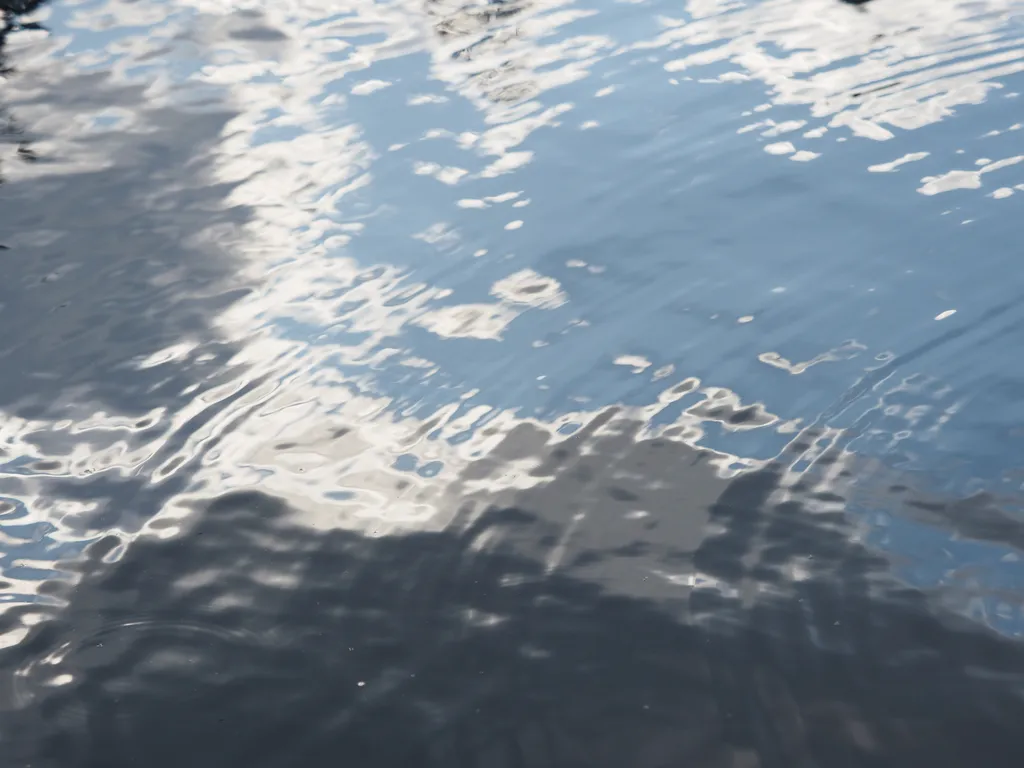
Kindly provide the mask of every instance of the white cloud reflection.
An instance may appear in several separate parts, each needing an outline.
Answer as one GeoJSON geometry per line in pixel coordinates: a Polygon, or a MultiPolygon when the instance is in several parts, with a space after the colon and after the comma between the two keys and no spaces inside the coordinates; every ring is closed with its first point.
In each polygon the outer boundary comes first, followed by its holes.
{"type": "MultiPolygon", "coordinates": [[[[760,3],[695,0],[678,17],[657,16],[655,29],[617,41],[615,23],[598,35],[587,22],[606,10],[564,0],[511,4],[505,17],[484,3],[404,2],[271,2],[247,5],[207,0],[183,0],[167,6],[114,2],[66,7],[60,33],[25,47],[7,98],[52,160],[6,172],[9,184],[112,167],[120,155],[117,133],[147,135],[159,131],[162,109],[191,113],[219,109],[233,115],[194,160],[197,184],[224,184],[223,207],[249,210],[245,224],[193,229],[181,235],[191,246],[233,259],[239,284],[258,286],[210,321],[219,337],[239,347],[223,382],[202,381],[176,411],[120,415],[82,401],[58,422],[4,415],[0,427],[8,454],[37,459],[58,456],[59,472],[76,479],[108,472],[158,485],[187,474],[187,487],[134,529],[116,529],[125,540],[169,519],[184,523],[189,508],[207,496],[255,486],[283,498],[312,527],[343,526],[375,535],[448,525],[462,493],[519,489],[535,482],[525,470],[455,486],[459,474],[518,425],[528,424],[557,441],[566,428],[596,419],[600,407],[535,418],[452,387],[446,402],[412,415],[400,411],[399,396],[380,385],[382,375],[403,368],[403,383],[440,381],[445,361],[405,341],[409,328],[425,330],[442,343],[494,345],[520,317],[573,309],[572,285],[527,266],[518,240],[530,233],[532,208],[501,209],[531,197],[525,174],[538,163],[555,161],[530,142],[544,130],[602,130],[602,122],[573,117],[589,98],[612,104],[625,89],[595,82],[573,90],[596,69],[639,54],[660,55],[665,77],[715,80],[714,88],[767,87],[750,100],[748,139],[779,159],[812,162],[836,149],[824,141],[841,133],[882,144],[868,172],[912,172],[904,165],[933,157],[926,149],[891,152],[889,140],[938,123],[1000,91],[1001,80],[1024,69],[1024,51],[1012,1],[873,3],[865,14],[827,0],[770,0],[760,3]],[[47,96],[48,83],[97,69],[105,71],[111,88],[138,89],[146,109],[127,110],[108,137],[96,140],[86,128],[120,113],[98,92],[94,102],[67,106],[47,96]],[[411,183],[431,184],[419,221],[408,222],[396,196],[411,183]],[[503,259],[499,272],[469,285],[472,254],[503,259]],[[155,437],[132,427],[142,416],[157,425],[155,437]],[[91,49],[78,34],[103,32],[91,49]],[[455,102],[469,112],[431,113],[455,102]],[[412,469],[395,466],[409,455],[412,469]]],[[[55,495],[47,473],[7,468],[0,489],[28,511],[18,521],[49,522],[53,539],[97,536],[75,522],[91,510],[55,495]]],[[[690,406],[675,414],[680,382],[670,380],[646,405],[629,405],[622,415],[649,425],[644,433],[697,445],[715,420],[690,406]]],[[[992,185],[996,199],[1012,195],[1020,155],[913,180],[923,195],[992,185]]],[[[847,361],[865,348],[855,342],[795,363],[772,351],[759,358],[767,366],[799,375],[820,364],[847,361]]],[[[640,378],[674,370],[631,352],[626,338],[608,338],[605,354],[640,378]]],[[[205,342],[188,340],[138,361],[152,368],[177,365],[205,342]]],[[[716,452],[721,474],[759,466],[768,456],[741,456],[716,452]]],[[[17,595],[30,596],[33,584],[5,575],[17,595]]],[[[798,430],[800,417],[788,413],[775,429],[798,430]]]]}

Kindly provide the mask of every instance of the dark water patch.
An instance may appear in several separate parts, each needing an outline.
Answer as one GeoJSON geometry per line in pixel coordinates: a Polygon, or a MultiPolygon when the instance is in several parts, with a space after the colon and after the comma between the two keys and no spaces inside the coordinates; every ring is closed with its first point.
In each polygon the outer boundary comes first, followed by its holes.
{"type": "MultiPolygon", "coordinates": [[[[27,765],[256,765],[487,765],[578,766],[757,765],[956,766],[982,752],[993,765],[1016,765],[1024,745],[1019,734],[1021,649],[1018,644],[944,611],[888,577],[886,562],[860,545],[842,514],[824,515],[800,499],[772,502],[785,485],[781,468],[768,467],[726,482],[681,443],[652,443],[611,436],[586,440],[586,453],[606,480],[644,464],[634,500],[586,492],[565,468],[538,489],[480,502],[459,530],[375,538],[296,525],[286,504],[257,491],[226,495],[209,504],[185,535],[166,543],[138,541],[117,564],[95,566],[63,610],[44,619],[3,663],[16,708],[4,717],[7,754],[27,765]],[[610,525],[592,525],[596,517],[617,518],[639,499],[660,524],[656,540],[623,548],[610,525]],[[679,528],[704,531],[681,560],[679,528]],[[688,583],[663,576],[684,566],[700,577],[688,583]],[[588,524],[572,529],[572,516],[583,512],[588,524]],[[551,562],[571,534],[565,558],[551,562]],[[644,593],[646,579],[663,585],[644,593]]],[[[7,627],[26,612],[5,613],[7,627]]]]}
{"type": "MultiPolygon", "coordinates": [[[[235,237],[251,216],[245,207],[227,202],[233,185],[215,182],[206,172],[210,151],[233,114],[228,111],[193,113],[148,104],[144,87],[121,84],[102,73],[64,72],[58,80],[36,65],[10,71],[3,110],[10,115],[7,135],[18,142],[18,156],[3,161],[16,164],[30,158],[40,170],[22,170],[0,187],[0,221],[5,279],[0,287],[0,320],[4,329],[0,352],[6,374],[0,378],[0,407],[30,417],[70,415],[84,401],[139,414],[174,401],[188,385],[216,376],[232,353],[210,326],[209,319],[245,294],[236,267],[222,243],[235,237]],[[120,111],[133,113],[134,130],[75,131],[71,124],[82,115],[120,111]],[[149,359],[182,342],[193,348],[172,365],[154,363],[149,359]],[[25,113],[37,118],[43,111],[45,130],[23,127],[25,113]]],[[[17,14],[34,11],[41,3],[8,7],[8,35],[20,29],[17,14]]]]}

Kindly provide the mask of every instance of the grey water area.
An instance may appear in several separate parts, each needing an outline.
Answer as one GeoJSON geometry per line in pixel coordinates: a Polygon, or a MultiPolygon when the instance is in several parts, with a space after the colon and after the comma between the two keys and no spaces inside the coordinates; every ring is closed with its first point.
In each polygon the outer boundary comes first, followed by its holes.
{"type": "Polygon", "coordinates": [[[1024,272],[1017,266],[1024,249],[1024,5],[1018,0],[305,0],[0,0],[0,768],[443,768],[938,768],[1024,766],[1024,272]]]}

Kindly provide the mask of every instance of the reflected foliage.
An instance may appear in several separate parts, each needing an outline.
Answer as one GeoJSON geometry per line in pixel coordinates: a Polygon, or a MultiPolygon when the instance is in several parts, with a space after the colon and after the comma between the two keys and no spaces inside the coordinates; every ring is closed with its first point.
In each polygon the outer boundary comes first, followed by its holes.
{"type": "MultiPolygon", "coordinates": [[[[117,541],[98,541],[78,566],[84,580],[74,591],[50,590],[70,604],[38,624],[4,664],[9,692],[4,736],[8,754],[34,766],[417,766],[637,767],[961,766],[983,754],[989,765],[1016,767],[1024,741],[1017,726],[1024,711],[1017,689],[1024,653],[1019,645],[938,610],[885,576],[885,564],[855,541],[841,514],[821,510],[822,492],[783,487],[782,470],[772,466],[724,482],[710,469],[710,458],[674,440],[632,440],[627,422],[534,455],[541,486],[478,506],[483,497],[467,494],[460,523],[443,532],[379,537],[295,525],[285,502],[254,491],[223,495],[200,512],[185,534],[164,542],[136,542],[117,563],[105,564],[117,541]],[[576,543],[577,554],[553,566],[551,553],[567,545],[565,519],[579,512],[604,515],[646,505],[656,540],[659,526],[691,515],[704,533],[688,547],[622,549],[612,541],[576,543]],[[616,558],[651,577],[661,567],[701,574],[703,579],[657,598],[632,595],[611,566],[616,558]],[[703,484],[709,505],[690,504],[684,488],[703,484]]],[[[522,434],[495,452],[491,469],[524,455],[522,434]]],[[[36,610],[26,608],[4,614],[8,628],[36,610]]],[[[466,482],[491,470],[476,464],[466,482]]]]}

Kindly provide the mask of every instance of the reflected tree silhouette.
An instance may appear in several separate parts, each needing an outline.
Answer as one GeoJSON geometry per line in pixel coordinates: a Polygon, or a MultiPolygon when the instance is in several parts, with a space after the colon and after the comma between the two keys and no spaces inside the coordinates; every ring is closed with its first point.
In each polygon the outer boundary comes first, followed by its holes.
{"type": "MultiPolygon", "coordinates": [[[[0,50],[10,32],[16,29],[42,29],[41,25],[35,22],[23,22],[19,17],[34,11],[44,4],[46,0],[0,0],[0,12],[3,16],[3,27],[0,31],[0,50]]],[[[7,71],[5,66],[0,62],[0,72],[7,71]]]]}
{"type": "MultiPolygon", "coordinates": [[[[5,50],[10,34],[17,30],[42,28],[38,23],[21,21],[20,16],[35,10],[43,4],[42,0],[29,0],[25,2],[18,0],[0,0],[0,14],[2,14],[2,27],[0,27],[0,78],[5,78],[13,74],[14,70],[10,64],[5,50]]],[[[18,155],[22,160],[35,158],[27,142],[23,141],[24,130],[5,106],[0,103],[0,141],[4,144],[16,143],[18,147],[18,155]]],[[[2,163],[0,161],[0,183],[3,183],[2,163]]]]}
{"type": "Polygon", "coordinates": [[[531,4],[520,0],[486,0],[486,2],[453,4],[444,0],[427,0],[426,9],[431,16],[438,18],[434,28],[436,33],[442,37],[458,37],[475,34],[486,30],[492,24],[499,23],[515,17],[531,4]]]}
{"type": "MultiPolygon", "coordinates": [[[[819,489],[786,486],[780,466],[721,480],[710,457],[675,440],[634,439],[641,425],[614,420],[566,445],[538,449],[519,433],[491,455],[491,469],[532,454],[539,485],[525,491],[465,495],[459,523],[442,532],[375,537],[329,527],[318,530],[294,523],[288,503],[255,490],[224,495],[197,512],[185,531],[165,541],[139,540],[108,564],[119,543],[113,537],[97,542],[76,565],[83,579],[75,588],[51,584],[46,593],[68,603],[58,611],[25,606],[3,614],[4,628],[30,624],[30,634],[4,657],[4,753],[32,766],[339,766],[731,766],[960,766],[982,758],[991,766],[1016,766],[1024,752],[1020,683],[1024,654],[1019,644],[940,610],[886,576],[886,563],[859,544],[841,513],[823,511],[818,502],[842,505],[819,489]],[[564,522],[583,511],[604,520],[641,506],[650,540],[572,539],[564,522]],[[700,576],[648,596],[621,576],[631,568],[652,578],[659,570],[700,576]],[[702,532],[682,544],[670,525],[689,517],[702,532]]],[[[467,471],[466,483],[491,471],[478,465],[467,471]]]]}
{"type": "Polygon", "coordinates": [[[531,10],[535,4],[529,0],[485,0],[481,2],[451,2],[447,0],[428,0],[425,6],[426,13],[433,21],[433,31],[439,43],[449,48],[448,53],[452,61],[465,63],[480,59],[479,68],[473,66],[456,77],[461,81],[465,76],[464,87],[483,96],[489,104],[510,104],[522,102],[537,94],[536,74],[524,56],[524,50],[510,50],[509,43],[520,41],[517,23],[520,17],[531,10]]]}

